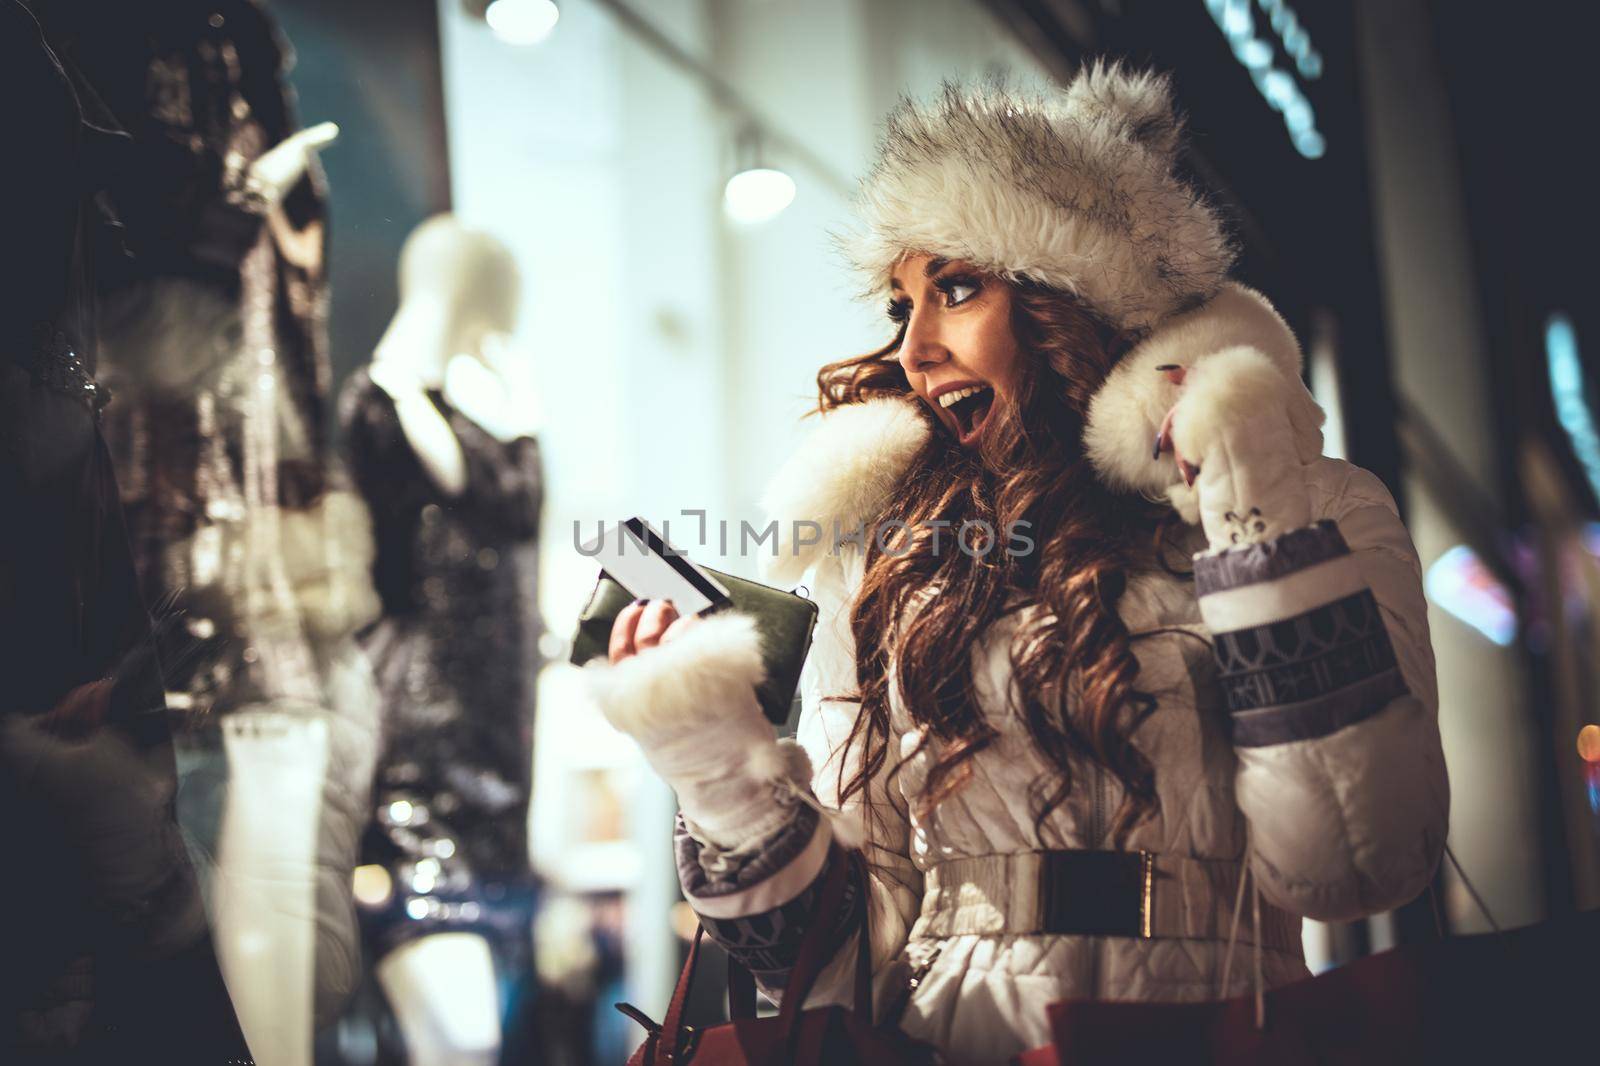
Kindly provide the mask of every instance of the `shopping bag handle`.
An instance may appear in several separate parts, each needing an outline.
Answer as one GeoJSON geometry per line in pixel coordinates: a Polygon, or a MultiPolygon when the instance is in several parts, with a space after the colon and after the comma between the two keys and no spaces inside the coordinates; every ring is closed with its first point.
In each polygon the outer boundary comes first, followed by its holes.
{"type": "MultiPolygon", "coordinates": [[[[832,942],[824,919],[837,912],[843,902],[853,871],[861,871],[860,915],[856,925],[861,934],[856,970],[855,995],[857,1013],[871,1025],[871,977],[866,882],[860,854],[833,845],[823,880],[811,912],[799,953],[783,995],[779,1018],[783,1041],[791,1040],[805,1000],[825,964],[838,949],[832,942]]],[[[697,929],[662,1023],[658,1026],[631,1004],[619,1003],[616,1008],[642,1024],[656,1039],[651,1062],[667,1064],[681,1061],[689,1049],[690,1028],[683,1024],[683,1015],[698,968],[705,930],[703,925],[697,929]]],[[[754,982],[748,971],[730,957],[728,964],[730,1016],[737,1019],[754,1018],[754,982]]]]}
{"type": "Polygon", "coordinates": [[[1223,968],[1220,994],[1226,997],[1246,883],[1248,879],[1252,892],[1254,997],[1255,1003],[1254,1020],[1257,1031],[1265,1029],[1265,1003],[1260,954],[1260,901],[1259,886],[1250,867],[1253,854],[1253,837],[1246,828],[1246,847],[1242,862],[1238,889],[1233,910],[1223,968]]]}
{"type": "MultiPolygon", "coordinates": [[[[1460,862],[1447,842],[1444,846],[1445,854],[1463,883],[1477,907],[1483,915],[1494,932],[1501,938],[1503,943],[1509,943],[1504,940],[1504,932],[1488,908],[1481,895],[1466,874],[1460,862]]],[[[1434,889],[1430,880],[1429,891],[1434,889]]]]}
{"type": "MultiPolygon", "coordinates": [[[[870,922],[868,910],[870,898],[864,860],[859,852],[845,851],[835,853],[841,867],[848,863],[855,871],[863,893],[857,926],[859,931],[854,983],[854,1011],[870,1026],[873,1022],[870,922]]],[[[731,956],[728,960],[728,984],[729,1014],[731,1019],[749,1019],[755,1017],[755,987],[752,974],[731,956]]],[[[808,995],[816,975],[801,974],[798,958],[783,999],[787,1004],[793,997],[803,1001],[805,994],[793,996],[804,978],[804,992],[808,995]]],[[[808,927],[807,938],[824,939],[825,933],[814,926],[808,927]]],[[[811,920],[826,913],[819,905],[811,920]]],[[[823,962],[831,956],[823,954],[823,962]]]]}
{"type": "Polygon", "coordinates": [[[869,1025],[871,1020],[870,953],[867,910],[869,895],[861,853],[834,845],[829,860],[829,871],[811,913],[798,956],[783,994],[779,1014],[781,1031],[785,1040],[790,1038],[802,1012],[804,1003],[822,969],[839,949],[839,944],[831,941],[825,920],[845,902],[845,895],[854,873],[861,875],[856,880],[860,887],[859,914],[855,924],[860,933],[855,980],[855,1010],[869,1025]]]}

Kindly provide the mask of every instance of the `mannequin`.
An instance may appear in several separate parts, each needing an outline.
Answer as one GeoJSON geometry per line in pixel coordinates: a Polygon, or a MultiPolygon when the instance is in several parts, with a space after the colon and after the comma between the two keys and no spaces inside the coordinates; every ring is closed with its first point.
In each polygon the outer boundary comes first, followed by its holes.
{"type": "Polygon", "coordinates": [[[538,426],[529,360],[506,340],[516,318],[519,280],[511,255],[496,239],[443,215],[424,222],[407,240],[400,263],[400,306],[366,370],[351,377],[339,407],[352,472],[372,511],[378,553],[374,573],[385,617],[361,637],[378,679],[386,739],[374,789],[378,812],[363,859],[389,871],[393,894],[363,914],[377,974],[415,1063],[490,1063],[501,1053],[496,984],[527,985],[531,979],[532,882],[525,840],[531,757],[534,616],[528,595],[542,489],[535,432],[538,426]]]}
{"type": "MultiPolygon", "coordinates": [[[[213,904],[224,945],[224,965],[232,978],[259,1062],[310,1064],[314,1032],[334,1016],[360,981],[360,951],[349,886],[370,793],[377,741],[377,693],[349,634],[376,609],[363,573],[370,560],[365,518],[348,492],[328,491],[319,509],[257,507],[244,554],[260,567],[244,584],[261,592],[252,625],[257,643],[277,638],[281,663],[305,660],[304,665],[280,671],[281,687],[269,701],[244,704],[220,720],[230,779],[218,841],[219,870],[213,904]]],[[[312,165],[316,148],[333,142],[338,130],[331,122],[297,133],[262,156],[250,169],[247,187],[264,203],[269,221],[281,218],[282,199],[312,165]]]]}
{"type": "MultiPolygon", "coordinates": [[[[217,848],[218,869],[211,892],[222,962],[258,1063],[310,1066],[314,1030],[340,1006],[357,983],[359,955],[347,887],[356,843],[355,820],[370,786],[376,730],[376,699],[369,678],[350,654],[322,659],[311,649],[318,634],[335,642],[350,628],[344,609],[320,599],[323,592],[337,593],[340,581],[318,581],[295,562],[315,558],[326,543],[319,533],[335,519],[324,512],[278,508],[257,496],[245,506],[255,516],[243,533],[246,575],[230,586],[249,590],[252,642],[279,667],[270,699],[238,705],[219,719],[228,777],[217,848]]],[[[251,164],[245,186],[271,219],[280,217],[283,198],[304,176],[317,148],[333,143],[338,127],[327,122],[292,135],[251,164]]],[[[246,416],[247,424],[275,418],[269,410],[246,416]]],[[[331,572],[340,568],[336,560],[323,560],[331,572]]],[[[359,568],[365,556],[343,564],[359,568]]]]}
{"type": "Polygon", "coordinates": [[[481,1066],[495,1062],[501,1045],[493,960],[486,939],[475,933],[438,933],[412,940],[389,952],[377,965],[377,975],[392,1005],[412,1063],[422,1066],[481,1066]]]}

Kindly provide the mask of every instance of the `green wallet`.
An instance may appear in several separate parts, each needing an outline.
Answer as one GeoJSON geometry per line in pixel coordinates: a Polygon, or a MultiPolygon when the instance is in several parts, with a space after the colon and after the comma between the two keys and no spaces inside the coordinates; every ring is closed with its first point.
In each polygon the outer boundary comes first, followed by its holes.
{"type": "MultiPolygon", "coordinates": [[[[702,566],[728,589],[731,602],[707,611],[735,610],[754,617],[760,634],[766,678],[756,692],[765,718],[780,727],[788,723],[803,664],[810,647],[818,613],[818,605],[806,597],[702,566]]],[[[608,654],[612,625],[618,613],[635,598],[631,593],[602,569],[578,622],[569,661],[578,666],[608,654]]]]}

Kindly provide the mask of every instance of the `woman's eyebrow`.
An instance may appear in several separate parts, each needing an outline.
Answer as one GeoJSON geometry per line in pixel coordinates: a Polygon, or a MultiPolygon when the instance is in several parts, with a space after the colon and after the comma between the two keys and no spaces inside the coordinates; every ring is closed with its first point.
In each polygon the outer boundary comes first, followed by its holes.
{"type": "MultiPolygon", "coordinates": [[[[925,277],[932,278],[952,263],[949,259],[936,257],[931,259],[924,265],[923,272],[925,277]]],[[[904,287],[898,277],[891,275],[891,289],[903,291],[904,287]]]]}

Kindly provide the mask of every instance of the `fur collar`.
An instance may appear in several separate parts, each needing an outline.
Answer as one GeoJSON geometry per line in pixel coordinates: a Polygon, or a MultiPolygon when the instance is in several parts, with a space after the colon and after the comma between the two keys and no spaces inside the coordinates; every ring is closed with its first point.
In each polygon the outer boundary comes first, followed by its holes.
{"type": "MultiPolygon", "coordinates": [[[[1099,476],[1112,489],[1168,499],[1190,522],[1196,521],[1193,499],[1170,456],[1153,461],[1150,450],[1163,419],[1181,390],[1155,368],[1169,363],[1191,368],[1208,357],[1241,349],[1258,351],[1293,382],[1300,382],[1302,355],[1292,331],[1262,294],[1232,281],[1205,305],[1166,321],[1120,360],[1091,402],[1085,432],[1085,446],[1099,476]]],[[[929,419],[903,398],[880,398],[836,409],[822,416],[805,442],[770,481],[761,501],[766,517],[778,520],[778,553],[763,559],[763,575],[773,582],[794,583],[831,547],[835,526],[845,534],[878,515],[932,431],[929,419]],[[814,521],[821,532],[802,525],[814,521]]],[[[1320,454],[1322,413],[1303,385],[1298,391],[1315,412],[1297,423],[1308,427],[1300,444],[1303,454],[1320,454]]]]}
{"type": "Polygon", "coordinates": [[[830,550],[836,532],[846,535],[881,512],[892,491],[931,435],[930,421],[903,398],[878,398],[834,409],[823,415],[801,446],[770,481],[760,503],[766,516],[778,522],[777,554],[762,557],[763,576],[772,581],[795,584],[812,564],[830,550]]]}
{"type": "MultiPolygon", "coordinates": [[[[1208,304],[1172,318],[1123,356],[1092,399],[1085,428],[1085,447],[1102,481],[1115,490],[1168,499],[1190,522],[1197,521],[1191,489],[1184,485],[1172,458],[1152,459],[1152,446],[1164,417],[1178,399],[1182,388],[1155,368],[1171,364],[1191,369],[1209,357],[1239,349],[1254,350],[1267,358],[1291,383],[1301,383],[1302,353],[1292,331],[1262,293],[1231,281],[1208,304]]],[[[1302,383],[1296,399],[1316,409],[1295,423],[1304,426],[1307,439],[1299,441],[1301,453],[1316,455],[1321,453],[1323,414],[1302,383]]]]}

